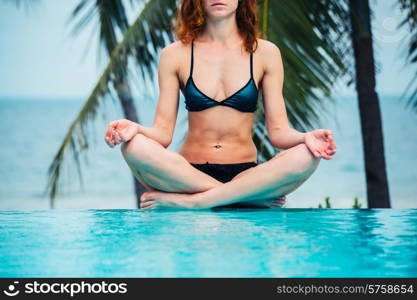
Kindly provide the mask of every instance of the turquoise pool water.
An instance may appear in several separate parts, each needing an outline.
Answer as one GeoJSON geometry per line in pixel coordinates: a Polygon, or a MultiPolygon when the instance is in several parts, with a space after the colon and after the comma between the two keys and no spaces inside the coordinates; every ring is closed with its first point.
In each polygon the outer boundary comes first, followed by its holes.
{"type": "Polygon", "coordinates": [[[207,277],[417,277],[417,209],[276,209],[272,210],[179,211],[99,210],[82,210],[0,211],[0,273],[2,277],[207,277]]]}

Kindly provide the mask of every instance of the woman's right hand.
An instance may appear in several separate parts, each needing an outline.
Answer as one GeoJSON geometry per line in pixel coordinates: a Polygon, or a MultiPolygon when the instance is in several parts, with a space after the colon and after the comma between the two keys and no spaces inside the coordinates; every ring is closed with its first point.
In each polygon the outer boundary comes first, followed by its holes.
{"type": "Polygon", "coordinates": [[[121,119],[119,120],[113,121],[109,123],[106,132],[105,137],[105,141],[109,147],[113,148],[118,144],[123,142],[127,142],[133,138],[140,130],[141,125],[132,121],[125,119],[121,119]]]}

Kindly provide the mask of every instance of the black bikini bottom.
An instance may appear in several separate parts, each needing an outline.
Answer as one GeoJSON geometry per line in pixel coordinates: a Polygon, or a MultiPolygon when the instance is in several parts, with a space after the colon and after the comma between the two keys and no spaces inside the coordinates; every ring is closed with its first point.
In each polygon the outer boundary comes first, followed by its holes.
{"type": "MultiPolygon", "coordinates": [[[[257,166],[257,162],[250,162],[227,164],[218,164],[210,163],[206,162],[205,164],[197,164],[191,163],[191,165],[203,172],[211,176],[219,181],[224,183],[230,181],[238,174],[243,171],[252,167],[257,166]]],[[[227,204],[229,205],[217,206],[212,209],[225,208],[269,208],[268,206],[242,203],[227,204]]]]}

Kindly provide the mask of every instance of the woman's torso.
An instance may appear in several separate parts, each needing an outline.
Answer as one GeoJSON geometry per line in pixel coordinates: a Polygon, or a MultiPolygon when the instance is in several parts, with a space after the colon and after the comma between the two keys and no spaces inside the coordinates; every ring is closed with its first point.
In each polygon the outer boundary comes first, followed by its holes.
{"type": "MultiPolygon", "coordinates": [[[[188,116],[189,127],[186,138],[179,151],[190,163],[216,163],[220,164],[250,162],[257,162],[257,150],[252,138],[252,128],[254,116],[254,112],[242,112],[237,109],[223,105],[213,105],[215,106],[199,111],[189,111],[188,116]]],[[[215,49],[205,44],[194,40],[193,57],[193,64],[191,64],[191,45],[183,46],[184,55],[180,55],[185,59],[180,64],[178,74],[181,92],[185,95],[185,88],[190,75],[192,65],[192,80],[198,89],[213,100],[223,101],[246,86],[252,74],[253,82],[258,91],[261,83],[262,72],[256,50],[252,58],[252,71],[250,67],[250,54],[241,50],[240,44],[229,50],[215,49]]]]}

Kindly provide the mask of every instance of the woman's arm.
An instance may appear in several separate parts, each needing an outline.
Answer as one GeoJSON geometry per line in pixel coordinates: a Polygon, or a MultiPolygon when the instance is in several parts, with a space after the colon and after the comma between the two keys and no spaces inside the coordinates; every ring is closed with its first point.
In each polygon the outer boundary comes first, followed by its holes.
{"type": "Polygon", "coordinates": [[[268,60],[264,64],[265,68],[264,77],[262,81],[262,91],[264,102],[264,107],[266,123],[270,140],[274,146],[280,149],[287,149],[304,142],[305,133],[297,131],[289,126],[283,94],[284,70],[280,50],[275,44],[269,41],[265,40],[265,48],[264,46],[265,55],[262,55],[268,60]]]}
{"type": "Polygon", "coordinates": [[[178,59],[176,59],[178,53],[177,44],[173,43],[165,47],[161,51],[158,69],[158,79],[160,94],[152,127],[147,127],[140,125],[138,127],[138,132],[160,143],[165,148],[169,146],[172,141],[178,111],[179,97],[179,84],[177,75],[178,59]]]}
{"type": "Polygon", "coordinates": [[[275,133],[274,131],[273,145],[278,148],[281,149],[287,149],[297,145],[304,142],[306,133],[300,132],[290,127],[286,127],[288,128],[282,128],[281,130],[273,129],[277,131],[275,133]]]}
{"type": "Polygon", "coordinates": [[[156,141],[164,147],[166,148],[170,145],[172,140],[172,136],[166,128],[161,127],[157,127],[154,125],[150,127],[146,127],[139,124],[138,128],[137,133],[140,133],[156,141]]]}

